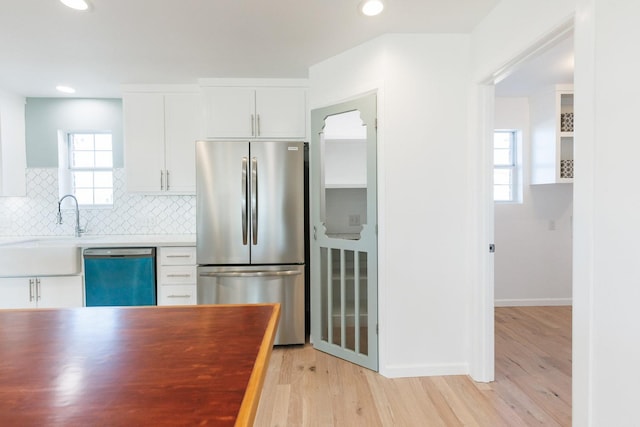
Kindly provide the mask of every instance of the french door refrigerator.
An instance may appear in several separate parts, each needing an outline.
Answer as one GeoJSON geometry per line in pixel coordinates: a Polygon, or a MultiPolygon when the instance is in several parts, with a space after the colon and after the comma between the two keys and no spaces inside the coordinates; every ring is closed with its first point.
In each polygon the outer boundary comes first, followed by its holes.
{"type": "Polygon", "coordinates": [[[197,284],[197,304],[281,303],[281,313],[275,344],[302,344],[305,340],[304,170],[304,142],[271,141],[256,142],[196,141],[196,168],[197,186],[196,209],[198,279],[197,284]]]}

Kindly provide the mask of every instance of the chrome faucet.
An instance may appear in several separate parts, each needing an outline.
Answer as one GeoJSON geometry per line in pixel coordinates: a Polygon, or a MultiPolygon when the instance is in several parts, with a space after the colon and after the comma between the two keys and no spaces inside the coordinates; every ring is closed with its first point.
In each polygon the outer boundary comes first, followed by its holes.
{"type": "Polygon", "coordinates": [[[57,220],[57,224],[63,224],[62,217],[61,208],[61,204],[65,198],[69,197],[73,199],[75,203],[76,224],[75,229],[75,236],[80,237],[86,230],[80,226],[79,208],[77,198],[71,194],[64,195],[59,201],[58,204],[57,220]]]}

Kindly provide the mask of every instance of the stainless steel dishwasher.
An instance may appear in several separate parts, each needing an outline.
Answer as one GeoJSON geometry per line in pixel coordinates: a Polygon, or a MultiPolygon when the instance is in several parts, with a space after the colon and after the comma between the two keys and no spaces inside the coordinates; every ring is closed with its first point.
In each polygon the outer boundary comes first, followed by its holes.
{"type": "Polygon", "coordinates": [[[156,273],[155,248],[90,248],[84,250],[85,288],[86,306],[135,306],[156,305],[156,273]]]}

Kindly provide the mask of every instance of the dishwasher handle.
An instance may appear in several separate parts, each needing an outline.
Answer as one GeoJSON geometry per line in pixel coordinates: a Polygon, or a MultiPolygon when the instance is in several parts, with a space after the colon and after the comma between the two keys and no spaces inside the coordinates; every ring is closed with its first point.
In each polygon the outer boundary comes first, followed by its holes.
{"type": "Polygon", "coordinates": [[[88,248],[83,251],[83,256],[86,258],[119,258],[142,257],[151,257],[155,256],[155,248],[142,248],[136,247],[134,248],[88,248]]]}

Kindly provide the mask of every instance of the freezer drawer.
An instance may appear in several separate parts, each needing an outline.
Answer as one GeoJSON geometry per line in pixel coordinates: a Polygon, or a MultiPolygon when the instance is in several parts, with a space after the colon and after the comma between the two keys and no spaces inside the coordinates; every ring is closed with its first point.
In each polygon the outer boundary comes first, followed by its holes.
{"type": "Polygon", "coordinates": [[[304,265],[285,265],[281,266],[214,267],[206,266],[198,267],[197,298],[198,304],[234,304],[257,303],[281,303],[281,314],[277,333],[274,341],[275,345],[296,344],[303,344],[305,340],[304,286],[305,284],[304,265]]]}

